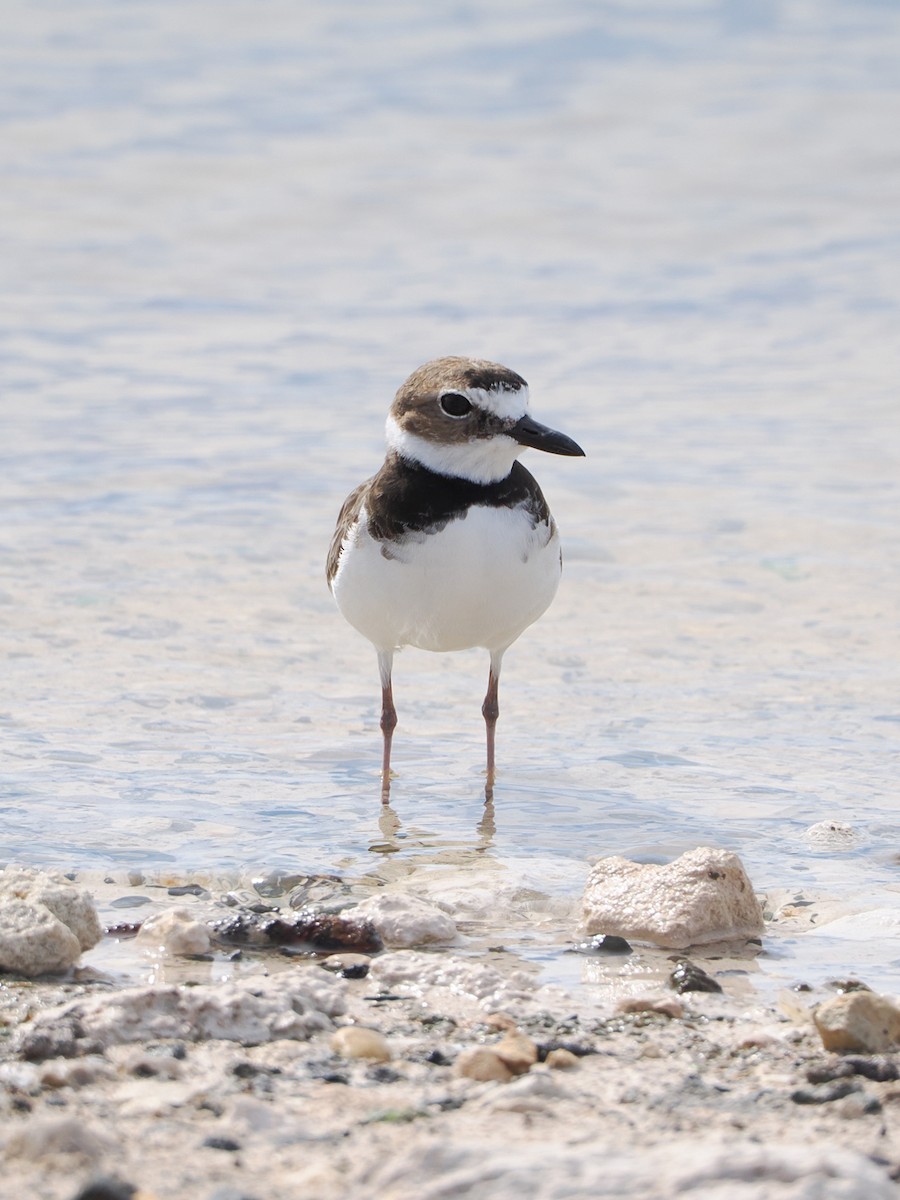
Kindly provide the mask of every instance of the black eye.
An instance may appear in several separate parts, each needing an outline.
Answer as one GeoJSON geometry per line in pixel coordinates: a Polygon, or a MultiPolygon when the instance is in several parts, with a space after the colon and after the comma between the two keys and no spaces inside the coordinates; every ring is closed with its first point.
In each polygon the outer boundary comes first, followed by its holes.
{"type": "Polygon", "coordinates": [[[448,415],[455,418],[460,418],[465,416],[472,410],[472,405],[466,397],[458,393],[451,392],[443,395],[440,399],[440,405],[444,412],[448,415]]]}

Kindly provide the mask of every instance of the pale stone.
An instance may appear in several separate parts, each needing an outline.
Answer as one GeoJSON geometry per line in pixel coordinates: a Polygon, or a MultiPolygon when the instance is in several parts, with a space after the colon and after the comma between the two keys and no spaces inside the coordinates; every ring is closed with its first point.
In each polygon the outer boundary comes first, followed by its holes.
{"type": "Polygon", "coordinates": [[[616,1011],[623,1014],[630,1014],[648,1012],[654,1012],[676,1020],[684,1016],[684,1007],[682,1003],[674,998],[634,997],[628,997],[621,1000],[616,1006],[616,1011]]]}
{"type": "Polygon", "coordinates": [[[490,1047],[476,1047],[464,1051],[459,1055],[454,1065],[455,1073],[460,1076],[482,1082],[497,1081],[504,1082],[512,1079],[513,1074],[509,1067],[490,1047]]]}
{"type": "Polygon", "coordinates": [[[550,1051],[547,1055],[546,1060],[546,1065],[552,1069],[565,1071],[580,1068],[580,1060],[577,1055],[567,1049],[561,1047],[550,1051]]]}
{"type": "Polygon", "coordinates": [[[45,906],[18,899],[4,899],[0,906],[0,969],[28,977],[64,971],[77,961],[81,953],[81,947],[76,935],[45,906]]]}
{"type": "Polygon", "coordinates": [[[631,939],[648,941],[667,948],[683,949],[692,945],[755,936],[763,931],[763,913],[739,858],[731,852],[701,846],[666,865],[638,864],[617,856],[599,860],[591,870],[583,898],[586,933],[613,934],[631,939]]]}
{"type": "MultiPolygon", "coordinates": [[[[488,1197],[492,1200],[573,1200],[584,1197],[635,1200],[696,1196],[700,1200],[806,1200],[896,1200],[897,1190],[887,1171],[864,1154],[832,1145],[814,1146],[797,1143],[761,1144],[733,1136],[725,1140],[704,1140],[694,1135],[651,1147],[630,1137],[597,1145],[564,1146],[539,1136],[510,1145],[493,1140],[422,1139],[403,1151],[384,1155],[374,1168],[369,1160],[355,1169],[346,1192],[359,1200],[442,1200],[448,1197],[488,1197]]],[[[534,1079],[532,1074],[510,1085],[501,1096],[493,1092],[481,1102],[488,1111],[505,1108],[509,1092],[534,1079]]],[[[546,1110],[554,1112],[552,1100],[548,1097],[546,1110]]]]}
{"type": "Polygon", "coordinates": [[[196,920],[187,909],[175,908],[155,914],[144,922],[136,938],[137,942],[159,953],[181,956],[193,956],[210,952],[211,942],[209,931],[206,925],[196,920]]]}
{"type": "Polygon", "coordinates": [[[516,1079],[507,1086],[500,1095],[489,1095],[482,1098],[481,1105],[497,1111],[528,1113],[553,1112],[554,1103],[564,1098],[569,1094],[548,1069],[542,1067],[516,1079]]]}
{"type": "Polygon", "coordinates": [[[379,1062],[389,1061],[392,1056],[387,1040],[379,1031],[359,1026],[344,1026],[335,1031],[331,1038],[330,1044],[333,1051],[347,1058],[364,1058],[379,1062]]]}
{"type": "Polygon", "coordinates": [[[818,822],[805,830],[804,837],[810,845],[816,848],[838,850],[853,848],[858,843],[859,837],[853,826],[838,820],[826,820],[818,822]]]}
{"type": "Polygon", "coordinates": [[[865,1053],[880,1053],[896,1047],[900,1042],[900,1008],[889,998],[867,991],[856,991],[840,995],[822,1003],[814,1010],[813,1019],[825,1049],[831,1051],[853,1051],[865,1053]]]}
{"type": "Polygon", "coordinates": [[[38,1161],[72,1159],[85,1163],[94,1164],[113,1149],[113,1143],[105,1136],[74,1116],[36,1116],[12,1131],[5,1146],[6,1157],[38,1161]]]}
{"type": "Polygon", "coordinates": [[[6,899],[17,899],[44,906],[75,935],[82,951],[91,948],[101,940],[103,932],[93,901],[85,890],[77,888],[57,872],[46,872],[31,868],[9,867],[0,872],[0,909],[6,899]]]}
{"type": "Polygon", "coordinates": [[[447,914],[425,901],[411,894],[381,892],[361,902],[348,916],[364,918],[373,926],[386,945],[391,948],[405,948],[434,943],[446,944],[454,941],[457,936],[456,925],[447,914]]]}
{"type": "Polygon", "coordinates": [[[39,1060],[59,1056],[71,1057],[122,1043],[169,1038],[193,1040],[220,1039],[255,1045],[278,1039],[306,1040],[314,1034],[334,1028],[332,1018],[345,1012],[344,985],[323,973],[286,972],[267,978],[256,977],[232,982],[192,987],[169,985],[128,989],[110,994],[86,997],[41,1012],[18,1033],[17,1047],[26,1059],[39,1060]]]}
{"type": "Polygon", "coordinates": [[[538,1056],[537,1045],[528,1037],[520,1032],[508,1031],[501,1041],[490,1047],[493,1051],[505,1064],[513,1075],[525,1074],[537,1062],[538,1056]]]}

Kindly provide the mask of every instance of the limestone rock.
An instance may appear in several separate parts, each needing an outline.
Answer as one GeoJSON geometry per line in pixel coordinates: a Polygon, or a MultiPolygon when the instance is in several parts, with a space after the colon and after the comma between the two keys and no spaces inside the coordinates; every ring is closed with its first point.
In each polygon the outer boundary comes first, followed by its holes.
{"type": "Polygon", "coordinates": [[[143,923],[136,940],[147,948],[166,954],[185,956],[208,954],[211,944],[209,929],[205,924],[196,920],[187,909],[177,908],[155,914],[143,923]]]}
{"type": "Polygon", "coordinates": [[[352,910],[352,916],[367,919],[389,948],[405,948],[434,943],[451,943],[457,938],[456,925],[446,913],[425,901],[411,894],[382,892],[363,901],[352,910]]]}
{"type": "Polygon", "coordinates": [[[856,991],[839,995],[819,1005],[814,1012],[813,1018],[825,1049],[832,1051],[856,1051],[866,1053],[880,1053],[896,1047],[900,1042],[900,1007],[891,999],[869,991],[856,991]]]}
{"type": "Polygon", "coordinates": [[[538,1059],[538,1050],[536,1045],[530,1038],[518,1031],[509,1031],[498,1043],[491,1047],[493,1051],[508,1068],[513,1075],[519,1075],[528,1072],[538,1059]]]}
{"type": "MultiPolygon", "coordinates": [[[[443,1200],[447,1196],[488,1196],[493,1200],[572,1200],[583,1197],[635,1200],[689,1196],[698,1200],[733,1198],[744,1200],[896,1200],[896,1187],[885,1170],[866,1155],[837,1147],[792,1144],[759,1144],[733,1137],[724,1142],[693,1137],[656,1147],[616,1144],[561,1146],[539,1139],[507,1146],[494,1141],[419,1141],[404,1152],[386,1155],[374,1172],[368,1162],[352,1180],[352,1194],[359,1200],[443,1200]]],[[[485,1096],[483,1106],[495,1109],[504,1105],[507,1094],[485,1096]]],[[[509,1085],[508,1092],[526,1083],[531,1088],[532,1074],[509,1085]]],[[[548,1095],[546,1104],[552,1112],[553,1099],[548,1095]]]]}
{"type": "Polygon", "coordinates": [[[297,972],[197,987],[164,986],[142,987],[87,997],[39,1013],[19,1034],[17,1047],[24,1058],[39,1062],[52,1057],[74,1057],[120,1044],[171,1038],[196,1041],[218,1039],[235,1041],[249,1046],[279,1039],[305,1040],[318,1032],[333,1029],[332,1018],[344,1012],[344,986],[322,973],[297,972]]]}
{"type": "Polygon", "coordinates": [[[381,1033],[375,1030],[359,1026],[343,1026],[332,1035],[330,1044],[333,1051],[347,1058],[363,1058],[379,1062],[388,1062],[392,1056],[387,1041],[381,1033]]]}
{"type": "Polygon", "coordinates": [[[79,941],[69,928],[42,905],[34,905],[22,900],[6,900],[0,906],[0,969],[29,977],[66,970],[77,961],[81,953],[79,941]]]}
{"type": "Polygon", "coordinates": [[[580,1061],[577,1055],[562,1046],[551,1051],[547,1054],[546,1063],[551,1069],[560,1070],[572,1070],[580,1068],[580,1061]]]}
{"type": "Polygon", "coordinates": [[[104,934],[91,897],[85,890],[75,887],[63,876],[56,872],[45,872],[32,868],[8,867],[0,873],[0,908],[9,899],[20,899],[32,904],[40,904],[46,908],[75,935],[82,951],[89,949],[98,943],[104,934]]]}
{"type": "Polygon", "coordinates": [[[592,867],[583,898],[586,929],[589,934],[604,933],[648,941],[664,947],[682,949],[699,944],[758,935],[763,929],[762,911],[739,858],[731,852],[701,846],[666,865],[638,864],[617,856],[602,859],[592,867]]]}
{"type": "Polygon", "coordinates": [[[71,1161],[83,1164],[94,1164],[114,1148],[109,1138],[73,1116],[35,1116],[11,1133],[5,1147],[5,1156],[38,1162],[71,1161]]]}
{"type": "Polygon", "coordinates": [[[87,893],[70,885],[61,875],[14,867],[0,872],[0,969],[29,977],[66,970],[78,960],[82,951],[96,945],[103,933],[92,902],[87,893]]]}
{"type": "Polygon", "coordinates": [[[505,1082],[513,1078],[513,1073],[492,1047],[475,1047],[461,1052],[454,1065],[455,1073],[460,1076],[483,1082],[497,1081],[505,1082]]]}

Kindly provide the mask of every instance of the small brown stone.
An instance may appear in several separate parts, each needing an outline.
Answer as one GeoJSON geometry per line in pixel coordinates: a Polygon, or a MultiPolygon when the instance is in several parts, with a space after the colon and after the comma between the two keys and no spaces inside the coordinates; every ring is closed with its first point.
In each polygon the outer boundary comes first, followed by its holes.
{"type": "Polygon", "coordinates": [[[880,1053],[891,1049],[900,1043],[900,1008],[888,998],[869,991],[851,991],[835,997],[819,1005],[813,1013],[813,1019],[825,1049],[832,1051],[854,1051],[866,1053],[880,1053]]]}
{"type": "Polygon", "coordinates": [[[484,1047],[477,1047],[462,1052],[456,1060],[455,1071],[457,1075],[479,1081],[507,1081],[513,1077],[513,1073],[504,1061],[491,1049],[484,1047]]]}
{"type": "Polygon", "coordinates": [[[672,998],[633,997],[622,1000],[617,1006],[617,1012],[625,1014],[647,1012],[657,1013],[673,1019],[681,1018],[684,1013],[684,1007],[680,1002],[672,998]]]}
{"type": "Polygon", "coordinates": [[[580,1062],[578,1057],[570,1051],[564,1048],[559,1048],[551,1051],[547,1054],[546,1062],[549,1067],[558,1070],[571,1070],[580,1068],[580,1062]]]}
{"type": "Polygon", "coordinates": [[[502,1040],[491,1048],[496,1055],[502,1060],[514,1075],[525,1074],[538,1060],[538,1049],[536,1044],[528,1037],[520,1032],[508,1031],[502,1040]]]}
{"type": "Polygon", "coordinates": [[[343,1026],[332,1035],[330,1044],[333,1051],[347,1058],[363,1058],[379,1062],[388,1062],[391,1058],[391,1052],[385,1037],[378,1031],[358,1026],[343,1026]]]}
{"type": "Polygon", "coordinates": [[[508,1030],[513,1031],[517,1029],[517,1024],[515,1020],[506,1013],[498,1012],[488,1014],[484,1021],[484,1025],[501,1030],[508,1030]]]}

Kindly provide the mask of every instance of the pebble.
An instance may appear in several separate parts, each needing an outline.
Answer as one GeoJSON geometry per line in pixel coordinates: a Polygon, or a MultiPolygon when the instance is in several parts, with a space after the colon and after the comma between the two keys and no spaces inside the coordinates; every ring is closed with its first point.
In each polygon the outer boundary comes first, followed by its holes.
{"type": "Polygon", "coordinates": [[[319,965],[324,969],[331,972],[340,978],[351,979],[362,979],[368,975],[371,965],[371,958],[367,955],[348,952],[333,954],[322,960],[319,965]]]}
{"type": "Polygon", "coordinates": [[[346,1058],[363,1058],[378,1062],[388,1062],[392,1056],[388,1043],[382,1034],[375,1030],[359,1026],[342,1026],[332,1035],[330,1043],[332,1051],[346,1058]]]}
{"type": "Polygon", "coordinates": [[[550,1051],[547,1056],[545,1061],[550,1068],[558,1070],[570,1070],[580,1068],[580,1060],[575,1054],[568,1050],[563,1048],[559,1048],[550,1051]]]}
{"type": "Polygon", "coordinates": [[[363,901],[353,911],[353,916],[363,919],[375,929],[389,948],[408,948],[428,944],[448,944],[457,939],[457,929],[454,921],[442,910],[416,896],[405,893],[385,893],[381,892],[363,901]]]}
{"type": "Polygon", "coordinates": [[[513,1075],[520,1075],[526,1073],[538,1060],[538,1049],[536,1043],[522,1033],[509,1031],[501,1040],[491,1048],[496,1055],[508,1068],[513,1075]]]}
{"type": "Polygon", "coordinates": [[[206,925],[196,920],[190,912],[183,908],[175,908],[154,915],[144,922],[136,937],[136,941],[160,953],[182,956],[193,956],[206,954],[210,951],[211,943],[209,931],[206,925]]]}
{"type": "Polygon", "coordinates": [[[138,1190],[131,1184],[112,1176],[100,1175],[90,1180],[74,1194],[73,1200],[132,1200],[138,1190]]]}
{"type": "Polygon", "coordinates": [[[6,1142],[5,1151],[7,1157],[20,1158],[37,1162],[64,1157],[95,1163],[113,1149],[108,1137],[95,1131],[78,1118],[70,1116],[37,1116],[13,1131],[6,1142]]]}
{"type": "Polygon", "coordinates": [[[687,959],[681,959],[669,976],[670,983],[674,990],[681,994],[688,992],[698,992],[721,993],[723,989],[719,983],[703,969],[687,959]]]}
{"type": "Polygon", "coordinates": [[[889,1050],[900,1042],[900,1009],[891,999],[866,990],[844,993],[822,1003],[814,1010],[813,1019],[825,1049],[831,1051],[854,1051],[877,1054],[889,1050]]]}
{"type": "Polygon", "coordinates": [[[673,998],[630,997],[622,1000],[616,1005],[616,1011],[623,1014],[632,1014],[646,1012],[657,1013],[673,1019],[680,1019],[684,1014],[684,1006],[678,1001],[673,998]]]}
{"type": "Polygon", "coordinates": [[[293,913],[256,912],[245,909],[211,924],[210,928],[217,939],[229,944],[295,948],[311,953],[326,951],[353,951],[361,953],[376,953],[383,949],[383,942],[373,922],[360,917],[326,913],[308,909],[293,913]]]}
{"type": "Polygon", "coordinates": [[[509,1067],[492,1049],[485,1047],[475,1047],[463,1051],[457,1058],[454,1068],[455,1073],[459,1076],[483,1082],[496,1081],[505,1082],[513,1078],[513,1074],[509,1067]]]}

